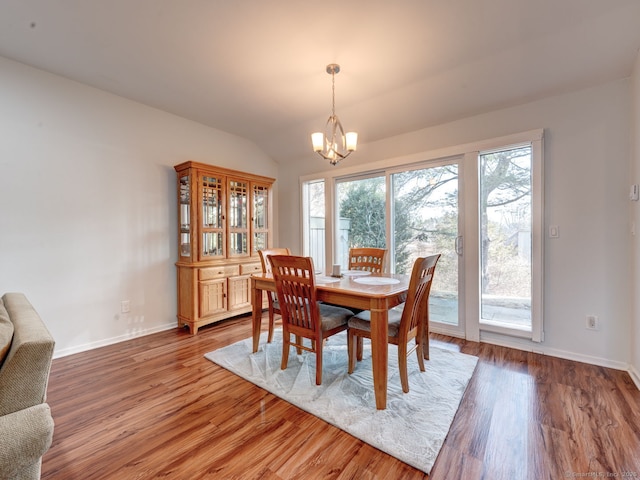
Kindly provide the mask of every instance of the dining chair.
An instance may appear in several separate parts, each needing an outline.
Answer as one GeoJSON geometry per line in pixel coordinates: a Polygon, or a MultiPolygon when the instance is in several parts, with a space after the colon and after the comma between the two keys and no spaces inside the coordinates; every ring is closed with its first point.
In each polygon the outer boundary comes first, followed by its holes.
{"type": "Polygon", "coordinates": [[[316,385],[322,385],[322,354],[324,339],[347,329],[347,323],[353,312],[345,308],[319,303],[317,299],[314,274],[313,261],[311,257],[307,257],[279,255],[272,255],[267,257],[271,264],[273,276],[275,280],[277,296],[281,311],[283,330],[283,349],[281,367],[282,371],[287,368],[290,347],[295,346],[299,352],[303,350],[315,353],[316,365],[316,385]],[[310,347],[304,344],[304,337],[312,342],[310,347]],[[291,334],[296,339],[291,341],[291,334]]]}
{"type": "MultiPolygon", "coordinates": [[[[425,372],[424,358],[428,359],[429,349],[428,337],[429,327],[429,296],[435,270],[440,254],[417,259],[414,263],[405,303],[388,311],[388,342],[398,346],[398,359],[401,382],[403,392],[409,393],[409,386],[407,368],[407,358],[415,350],[417,355],[420,371],[425,372]],[[415,339],[415,345],[409,349],[407,345],[411,339],[415,339]]],[[[348,370],[350,374],[355,370],[356,360],[362,360],[363,338],[371,338],[371,313],[368,309],[348,319],[348,346],[349,366],[348,370]]]]}
{"type": "Polygon", "coordinates": [[[387,250],[382,248],[350,248],[349,253],[349,270],[362,270],[374,273],[383,273],[385,267],[384,264],[387,250]]]}
{"type": "MultiPolygon", "coordinates": [[[[280,305],[279,304],[275,292],[267,292],[268,304],[269,325],[267,342],[272,343],[275,321],[275,314],[281,315],[280,305]]],[[[268,257],[272,255],[290,255],[291,253],[289,248],[273,248],[269,249],[259,250],[259,254],[263,273],[268,274],[272,273],[270,261],[268,261],[268,257]]]]}

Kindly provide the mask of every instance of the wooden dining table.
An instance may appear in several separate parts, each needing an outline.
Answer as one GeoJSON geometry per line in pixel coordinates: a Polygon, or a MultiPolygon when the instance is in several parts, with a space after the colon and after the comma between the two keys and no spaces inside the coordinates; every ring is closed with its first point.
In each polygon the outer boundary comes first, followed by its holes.
{"type": "MultiPolygon", "coordinates": [[[[388,349],[388,310],[400,304],[405,300],[409,284],[410,277],[405,275],[391,274],[372,274],[368,275],[344,275],[340,278],[335,279],[328,277],[316,276],[316,292],[318,300],[337,305],[371,311],[371,330],[372,362],[374,389],[377,409],[386,409],[387,391],[388,349]],[[357,281],[358,278],[370,278],[366,283],[359,283],[364,280],[357,281]],[[390,284],[382,284],[385,282],[395,282],[390,284]]],[[[251,278],[252,312],[252,329],[253,353],[258,351],[260,338],[263,302],[263,291],[270,291],[275,292],[275,282],[271,274],[253,274],[251,278]]]]}

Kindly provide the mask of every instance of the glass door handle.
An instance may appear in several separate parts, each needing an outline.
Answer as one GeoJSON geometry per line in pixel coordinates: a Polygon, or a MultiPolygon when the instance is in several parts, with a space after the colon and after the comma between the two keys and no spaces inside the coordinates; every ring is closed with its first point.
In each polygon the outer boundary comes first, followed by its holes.
{"type": "Polygon", "coordinates": [[[457,255],[462,256],[463,252],[463,237],[461,236],[457,236],[455,242],[455,250],[457,254],[457,255]]]}

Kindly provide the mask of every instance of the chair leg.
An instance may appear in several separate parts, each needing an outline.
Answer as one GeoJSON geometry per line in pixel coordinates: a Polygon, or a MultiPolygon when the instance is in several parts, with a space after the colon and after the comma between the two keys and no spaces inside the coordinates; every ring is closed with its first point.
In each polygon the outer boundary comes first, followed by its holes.
{"type": "Polygon", "coordinates": [[[423,353],[422,358],[429,360],[429,344],[430,344],[429,340],[429,335],[428,330],[427,332],[423,339],[422,343],[422,347],[423,353]]]}
{"type": "Polygon", "coordinates": [[[409,391],[408,373],[407,366],[407,346],[406,342],[401,342],[398,346],[398,360],[402,389],[404,393],[408,393],[409,391]]]}
{"type": "Polygon", "coordinates": [[[283,346],[281,366],[281,370],[285,370],[287,366],[288,362],[289,353],[290,347],[290,336],[289,332],[283,329],[283,346]]]}
{"type": "Polygon", "coordinates": [[[416,336],[416,345],[417,343],[416,352],[418,360],[418,364],[421,372],[425,371],[424,357],[423,350],[423,343],[416,336]]]}
{"type": "Polygon", "coordinates": [[[302,353],[302,348],[297,345],[302,345],[303,340],[301,336],[297,335],[296,336],[296,351],[297,355],[301,355],[302,353]]]}
{"type": "Polygon", "coordinates": [[[426,319],[422,326],[420,338],[422,344],[423,356],[424,359],[429,360],[429,345],[430,341],[429,330],[429,325],[428,304],[427,307],[427,313],[425,317],[426,319]]]}
{"type": "Polygon", "coordinates": [[[363,346],[364,338],[358,335],[357,340],[357,361],[362,361],[363,357],[363,346]]]}
{"type": "Polygon", "coordinates": [[[269,326],[267,343],[271,343],[273,338],[274,330],[275,319],[274,318],[275,314],[272,308],[269,308],[269,326]]]}
{"type": "Polygon", "coordinates": [[[323,345],[323,341],[320,337],[320,339],[315,339],[316,367],[316,385],[321,385],[322,381],[322,360],[323,354],[322,356],[323,351],[322,347],[323,345]]]}
{"type": "Polygon", "coordinates": [[[355,368],[356,358],[357,353],[356,350],[356,337],[352,330],[348,328],[347,335],[348,362],[348,373],[352,374],[355,368]]]}

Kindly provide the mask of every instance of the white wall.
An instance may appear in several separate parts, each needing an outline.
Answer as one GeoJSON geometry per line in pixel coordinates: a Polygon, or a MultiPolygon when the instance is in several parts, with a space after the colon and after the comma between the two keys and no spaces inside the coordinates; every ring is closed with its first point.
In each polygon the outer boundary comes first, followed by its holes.
{"type": "MultiPolygon", "coordinates": [[[[631,222],[635,226],[636,234],[632,237],[633,267],[632,298],[633,306],[631,341],[631,373],[636,384],[640,389],[640,229],[640,202],[631,202],[631,222]]],[[[632,91],[632,105],[633,115],[631,141],[632,145],[631,176],[630,183],[640,184],[640,50],[637,55],[632,80],[633,84],[632,91]]]]}
{"type": "MultiPolygon", "coordinates": [[[[551,223],[560,227],[560,239],[546,239],[545,278],[545,340],[541,345],[513,342],[514,346],[542,351],[554,355],[627,369],[630,361],[631,312],[629,206],[630,110],[631,84],[628,79],[596,87],[481,115],[360,146],[338,169],[360,164],[488,139],[538,128],[545,128],[545,232],[551,223]],[[601,323],[600,331],[585,330],[586,314],[598,315],[601,323]]],[[[318,157],[311,154],[295,167],[280,171],[280,243],[301,253],[299,225],[299,176],[327,170],[329,166],[318,157]]],[[[360,132],[362,140],[366,140],[366,132],[360,132]]]]}
{"type": "Polygon", "coordinates": [[[56,340],[56,357],[176,326],[176,288],[174,263],[177,259],[175,179],[174,165],[190,159],[276,178],[277,165],[253,144],[243,139],[133,102],[0,57],[0,292],[23,291],[36,308],[56,340]],[[125,299],[131,302],[131,314],[120,314],[120,302],[125,299]]]}

